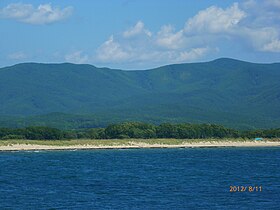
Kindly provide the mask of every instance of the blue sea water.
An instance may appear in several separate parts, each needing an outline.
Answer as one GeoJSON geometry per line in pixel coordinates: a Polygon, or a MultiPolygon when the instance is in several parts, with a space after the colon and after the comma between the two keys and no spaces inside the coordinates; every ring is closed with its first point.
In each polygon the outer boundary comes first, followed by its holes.
{"type": "Polygon", "coordinates": [[[0,152],[0,209],[280,209],[280,148],[189,148],[187,149],[145,149],[111,150],[55,151],[23,152],[0,152]],[[230,186],[261,186],[263,191],[230,192],[230,186]]]}

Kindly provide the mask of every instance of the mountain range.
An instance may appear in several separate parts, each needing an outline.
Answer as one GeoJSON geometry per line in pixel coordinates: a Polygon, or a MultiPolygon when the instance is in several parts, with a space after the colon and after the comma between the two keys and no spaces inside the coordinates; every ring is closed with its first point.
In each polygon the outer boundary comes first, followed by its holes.
{"type": "Polygon", "coordinates": [[[245,129],[280,127],[280,63],[266,64],[259,64],[224,58],[208,62],[169,65],[149,70],[137,70],[129,71],[105,68],[98,68],[92,65],[63,63],[57,64],[23,63],[8,67],[0,68],[0,127],[19,127],[29,125],[44,125],[62,128],[78,128],[106,126],[111,123],[123,121],[140,121],[153,123],[172,122],[211,123],[223,124],[229,127],[245,129]]]}

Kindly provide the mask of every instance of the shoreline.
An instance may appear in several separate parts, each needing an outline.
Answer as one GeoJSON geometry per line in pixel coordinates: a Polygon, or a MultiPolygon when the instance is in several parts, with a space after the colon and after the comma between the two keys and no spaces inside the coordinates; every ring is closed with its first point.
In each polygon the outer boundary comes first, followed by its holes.
{"type": "Polygon", "coordinates": [[[161,148],[204,148],[227,147],[280,147],[280,141],[234,141],[212,141],[190,142],[185,141],[179,144],[150,143],[143,141],[136,141],[136,143],[132,140],[127,142],[129,144],[117,144],[113,145],[99,144],[91,144],[57,145],[35,144],[27,144],[23,142],[21,143],[12,144],[4,145],[0,145],[0,151],[24,151],[45,150],[84,150],[107,149],[128,149],[161,148]]]}

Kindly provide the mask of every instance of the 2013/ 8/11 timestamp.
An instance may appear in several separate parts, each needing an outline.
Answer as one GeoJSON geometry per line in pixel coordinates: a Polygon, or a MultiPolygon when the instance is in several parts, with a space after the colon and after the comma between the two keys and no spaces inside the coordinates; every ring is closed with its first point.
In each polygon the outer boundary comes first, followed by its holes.
{"type": "Polygon", "coordinates": [[[263,190],[262,187],[263,186],[230,186],[230,187],[229,191],[232,192],[261,192],[263,190]]]}

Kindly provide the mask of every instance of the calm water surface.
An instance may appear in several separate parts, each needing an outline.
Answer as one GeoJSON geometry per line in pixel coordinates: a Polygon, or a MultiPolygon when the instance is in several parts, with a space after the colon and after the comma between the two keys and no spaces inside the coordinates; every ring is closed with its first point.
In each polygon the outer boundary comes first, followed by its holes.
{"type": "Polygon", "coordinates": [[[62,151],[18,152],[0,152],[0,209],[241,209],[280,209],[280,148],[197,148],[195,149],[148,149],[114,150],[62,151]],[[230,186],[262,186],[262,192],[230,192],[230,186]]]}

